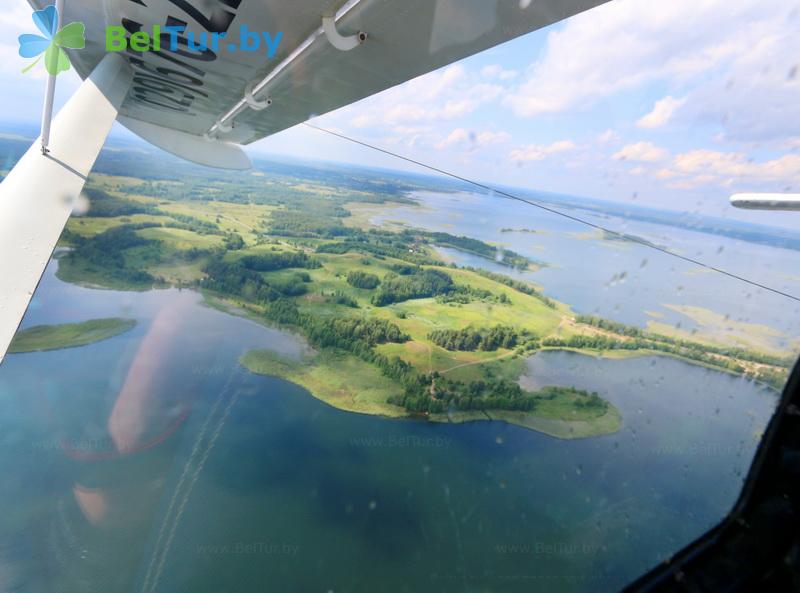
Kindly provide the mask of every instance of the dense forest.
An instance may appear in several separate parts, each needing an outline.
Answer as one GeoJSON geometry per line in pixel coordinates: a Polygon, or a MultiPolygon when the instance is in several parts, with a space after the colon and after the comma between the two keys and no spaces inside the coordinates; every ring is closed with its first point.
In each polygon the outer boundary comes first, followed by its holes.
{"type": "Polygon", "coordinates": [[[123,198],[114,197],[102,190],[95,188],[86,188],[83,193],[89,203],[89,208],[85,216],[98,217],[111,217],[128,216],[136,214],[140,214],[157,213],[157,207],[123,198]]]}
{"type": "Polygon", "coordinates": [[[363,289],[369,289],[369,290],[377,288],[380,283],[380,279],[376,275],[357,270],[353,270],[348,273],[346,280],[352,287],[363,289]]]}
{"type": "Polygon", "coordinates": [[[505,380],[477,381],[467,383],[433,375],[425,378],[420,385],[413,385],[402,395],[391,398],[390,402],[417,413],[443,413],[457,411],[478,411],[507,410],[529,412],[535,410],[543,399],[553,399],[560,396],[575,396],[575,408],[595,410],[598,415],[604,414],[609,405],[599,395],[569,387],[546,387],[537,392],[525,392],[517,383],[505,380]]]}
{"type": "Polygon", "coordinates": [[[320,262],[302,252],[296,252],[280,251],[242,257],[241,261],[245,268],[259,272],[267,272],[291,268],[316,269],[322,266],[320,262]]]}
{"type": "Polygon", "coordinates": [[[86,272],[103,274],[105,278],[137,285],[150,286],[158,280],[144,270],[127,267],[125,252],[131,249],[148,250],[150,259],[158,259],[161,250],[158,242],[145,239],[134,232],[142,226],[124,225],[109,229],[88,239],[74,233],[67,234],[66,238],[74,249],[62,256],[60,266],[67,270],[71,266],[79,266],[86,272]]]}
{"type": "Polygon", "coordinates": [[[329,295],[322,294],[325,296],[328,303],[339,305],[351,308],[359,308],[358,302],[353,298],[342,291],[338,290],[329,295]]]}
{"type": "Polygon", "coordinates": [[[430,333],[428,337],[434,343],[443,348],[453,351],[474,351],[478,350],[489,351],[494,351],[500,348],[512,349],[520,343],[520,335],[514,328],[506,326],[495,326],[497,327],[480,329],[466,328],[459,330],[436,330],[430,333]]]}
{"type": "Polygon", "coordinates": [[[403,276],[391,273],[385,276],[378,292],[374,295],[372,302],[377,306],[383,306],[412,299],[425,298],[445,294],[453,290],[454,286],[452,278],[446,273],[439,270],[421,269],[413,273],[403,276]]]}
{"type": "Polygon", "coordinates": [[[263,305],[279,299],[282,295],[266,281],[260,273],[249,269],[241,262],[224,262],[220,256],[211,260],[204,268],[205,278],[198,283],[200,287],[222,293],[241,297],[258,304],[263,305]]]}

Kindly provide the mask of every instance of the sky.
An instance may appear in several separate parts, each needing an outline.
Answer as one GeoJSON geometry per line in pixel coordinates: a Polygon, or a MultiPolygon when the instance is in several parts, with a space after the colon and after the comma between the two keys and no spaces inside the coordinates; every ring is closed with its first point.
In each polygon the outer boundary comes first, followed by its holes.
{"type": "MultiPolygon", "coordinates": [[[[800,191],[800,5],[800,0],[616,0],[543,30],[532,33],[316,119],[312,123],[467,177],[490,183],[724,216],[800,229],[800,213],[767,213],[738,211],[727,205],[730,194],[743,191],[800,191]]],[[[21,75],[25,62],[17,54],[17,35],[32,31],[31,12],[25,0],[5,0],[13,5],[0,13],[0,63],[5,119],[21,125],[39,122],[44,80],[40,73],[21,75]]],[[[249,146],[250,153],[286,156],[413,170],[406,164],[300,126],[249,146]]],[[[80,84],[74,72],[59,77],[58,105],[80,84]]]]}

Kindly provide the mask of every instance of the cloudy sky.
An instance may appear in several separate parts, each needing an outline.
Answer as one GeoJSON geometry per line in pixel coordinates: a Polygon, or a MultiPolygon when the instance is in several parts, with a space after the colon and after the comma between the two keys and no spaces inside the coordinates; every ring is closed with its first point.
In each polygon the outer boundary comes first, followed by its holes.
{"type": "MultiPolygon", "coordinates": [[[[800,214],[736,212],[726,205],[729,194],[740,191],[800,191],[800,8],[800,0],[616,0],[557,25],[510,42],[315,120],[320,125],[457,173],[484,181],[584,196],[732,216],[800,229],[800,214]]],[[[18,123],[38,122],[43,79],[19,73],[24,64],[17,55],[16,35],[31,30],[30,11],[25,0],[6,0],[14,4],[0,15],[0,75],[4,83],[4,116],[18,123]]],[[[301,127],[255,144],[252,151],[398,168],[407,166],[301,127]]],[[[63,101],[78,83],[73,74],[59,79],[59,99],[63,101]]]]}

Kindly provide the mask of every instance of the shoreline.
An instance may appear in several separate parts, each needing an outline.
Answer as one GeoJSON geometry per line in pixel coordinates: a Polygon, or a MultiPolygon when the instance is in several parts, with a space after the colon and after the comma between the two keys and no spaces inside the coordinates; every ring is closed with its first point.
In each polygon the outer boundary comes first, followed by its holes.
{"type": "Polygon", "coordinates": [[[52,351],[83,347],[110,339],[128,332],[135,328],[138,323],[135,319],[105,318],[73,323],[42,325],[34,326],[18,331],[9,347],[8,354],[22,354],[52,351]]]}
{"type": "Polygon", "coordinates": [[[605,413],[595,418],[571,420],[533,413],[502,410],[470,411],[425,415],[413,414],[402,408],[384,401],[388,392],[399,392],[401,388],[370,365],[349,354],[334,352],[321,352],[304,360],[297,361],[289,359],[272,350],[257,349],[248,351],[240,357],[239,364],[256,375],[277,377],[302,387],[314,398],[342,411],[396,419],[424,420],[430,422],[459,424],[465,422],[500,421],[564,440],[602,436],[616,433],[623,428],[622,414],[612,403],[605,401],[608,407],[605,413]],[[360,382],[365,382],[365,392],[356,392],[360,382]]]}

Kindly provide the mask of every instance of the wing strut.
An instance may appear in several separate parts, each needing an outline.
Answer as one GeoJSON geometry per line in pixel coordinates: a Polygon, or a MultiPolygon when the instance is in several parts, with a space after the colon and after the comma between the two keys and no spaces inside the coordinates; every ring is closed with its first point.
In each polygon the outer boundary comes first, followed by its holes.
{"type": "MultiPolygon", "coordinates": [[[[46,86],[45,99],[42,116],[41,133],[41,151],[44,156],[49,152],[49,143],[56,82],[56,75],[48,74],[46,86]]],[[[56,22],[54,30],[58,32],[61,28],[62,17],[64,6],[64,0],[56,0],[56,22]]]]}
{"type": "Polygon", "coordinates": [[[119,55],[108,53],[52,122],[52,140],[47,154],[42,154],[38,141],[22,157],[0,186],[0,323],[0,362],[4,356],[23,316],[90,171],[117,116],[118,111],[127,93],[131,79],[131,69],[119,55]]]}

